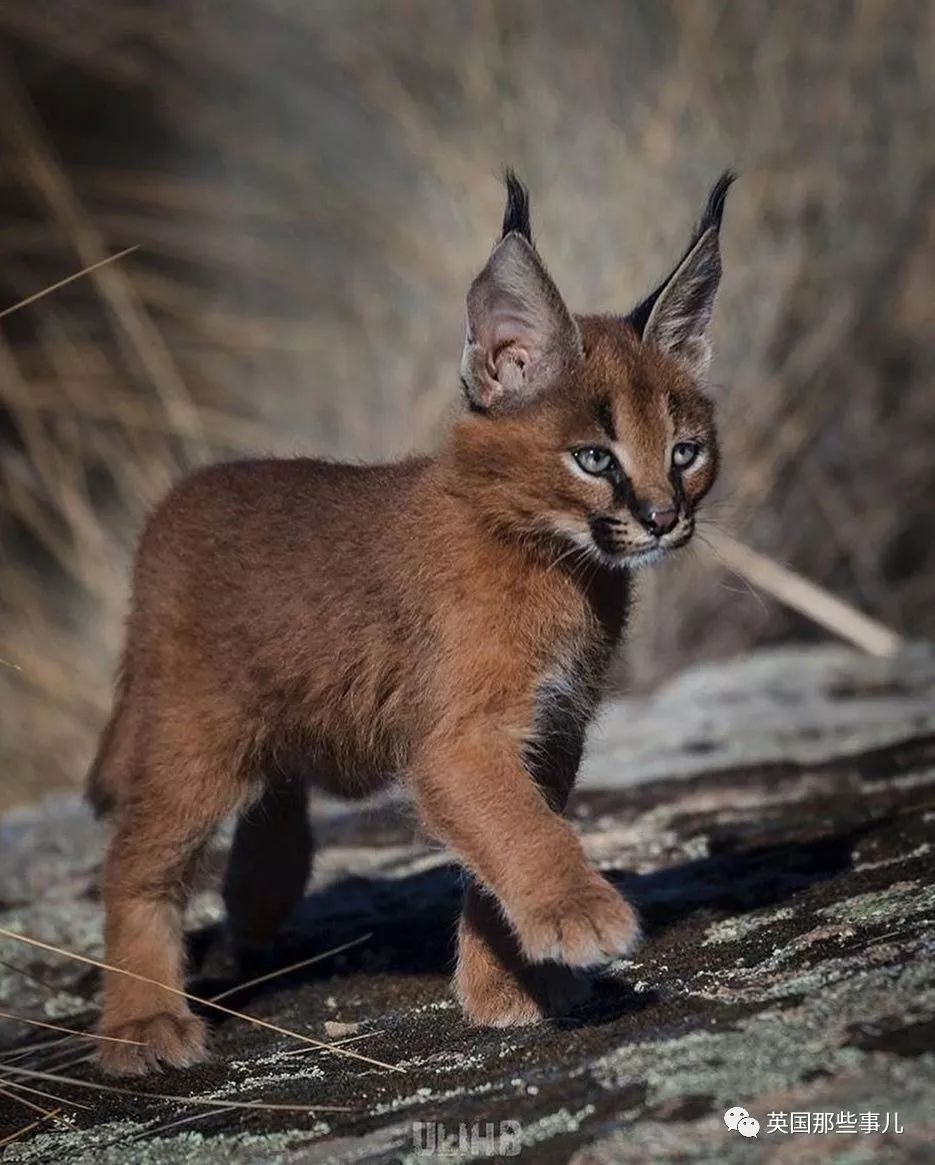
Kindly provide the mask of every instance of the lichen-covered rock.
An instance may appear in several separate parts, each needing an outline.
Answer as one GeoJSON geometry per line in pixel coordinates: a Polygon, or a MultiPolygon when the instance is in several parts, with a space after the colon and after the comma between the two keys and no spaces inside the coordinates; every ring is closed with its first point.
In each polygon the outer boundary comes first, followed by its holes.
{"type": "MultiPolygon", "coordinates": [[[[214,1061],[193,1072],[167,1072],[132,1086],[129,1096],[11,1073],[24,1069],[101,1084],[79,1040],[22,1050],[58,1037],[0,1019],[0,1140],[38,1119],[38,1127],[6,1144],[4,1161],[25,1163],[396,1162],[446,1150],[465,1160],[492,1156],[593,1165],[663,1162],[923,1162],[935,1141],[935,677],[932,653],[920,647],[886,664],[836,650],[772,653],[688,675],[650,701],[620,701],[607,710],[572,810],[591,856],[640,904],[648,937],[636,954],[607,971],[591,1003],[566,1021],[514,1031],[476,1031],[465,1026],[447,990],[459,879],[445,855],[424,842],[403,806],[323,813],[323,848],[313,888],[274,955],[279,966],[367,935],[366,940],[317,964],[231,996],[225,1003],[281,1026],[396,1066],[398,1072],[322,1050],[228,1017],[214,1027],[214,1061]],[[722,1121],[726,1109],[742,1105],[760,1124],[756,1147],[722,1121]],[[315,1112],[220,1107],[242,1102],[320,1106],[315,1112]],[[16,1080],[60,1099],[8,1092],[16,1080]],[[809,1115],[808,1131],[788,1132],[792,1113],[809,1115]],[[20,1102],[63,1110],[54,1123],[20,1102]]],[[[101,917],[93,886],[102,836],[77,801],[59,798],[0,820],[0,926],[92,957],[101,955],[101,917]]],[[[84,965],[0,938],[0,1009],[81,1028],[92,1024],[98,973],[84,965]]],[[[192,912],[192,991],[209,997],[238,982],[225,953],[216,890],[223,838],[192,912]]]]}

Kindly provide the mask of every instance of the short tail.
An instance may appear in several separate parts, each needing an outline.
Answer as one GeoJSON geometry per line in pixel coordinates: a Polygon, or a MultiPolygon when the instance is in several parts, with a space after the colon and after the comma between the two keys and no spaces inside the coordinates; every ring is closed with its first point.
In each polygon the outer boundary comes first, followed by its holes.
{"type": "Polygon", "coordinates": [[[113,778],[116,768],[114,763],[117,743],[125,710],[128,685],[125,673],[121,670],[116,681],[113,707],[110,718],[102,732],[95,757],[88,772],[85,789],[86,798],[98,818],[108,815],[117,804],[117,788],[113,778]]]}

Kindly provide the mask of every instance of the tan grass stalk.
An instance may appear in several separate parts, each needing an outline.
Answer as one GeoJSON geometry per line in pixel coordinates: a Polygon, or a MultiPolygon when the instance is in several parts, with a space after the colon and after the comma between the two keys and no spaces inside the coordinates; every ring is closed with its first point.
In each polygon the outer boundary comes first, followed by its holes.
{"type": "Polygon", "coordinates": [[[83,264],[91,270],[93,282],[116,324],[122,338],[150,380],[170,416],[181,418],[198,427],[197,410],[165,340],[149,316],[129,277],[119,267],[100,263],[106,257],[104,243],[98,228],[90,219],[34,111],[28,95],[20,84],[11,60],[0,59],[0,97],[4,110],[0,131],[8,140],[11,153],[16,157],[55,221],[68,236],[83,264]]]}
{"type": "Polygon", "coordinates": [[[27,1065],[31,1067],[41,1068],[44,1071],[53,1071],[59,1073],[69,1071],[81,1064],[86,1063],[94,1062],[95,1058],[95,1053],[83,1052],[80,1055],[67,1057],[63,1059],[57,1059],[53,1056],[49,1062],[38,1065],[27,1065]]]}
{"type": "Polygon", "coordinates": [[[30,1069],[14,1068],[9,1073],[111,1094],[128,1096],[138,1099],[143,1098],[156,1099],[183,1104],[231,1109],[243,1109],[269,1111],[285,1111],[309,1113],[322,1112],[343,1112],[354,1111],[345,1106],[284,1104],[265,1102],[239,1101],[227,1101],[216,1098],[200,1098],[153,1092],[104,1084],[30,1069]]]}
{"type": "Polygon", "coordinates": [[[215,1003],[238,992],[319,962],[331,956],[342,952],[369,940],[373,935],[369,933],[321,953],[239,984],[211,997],[211,1002],[215,1003]]]}
{"type": "Polygon", "coordinates": [[[23,1046],[17,1047],[8,1052],[0,1053],[0,1068],[5,1063],[15,1061],[41,1051],[68,1043],[72,1037],[66,1036],[60,1038],[40,1041],[23,1046]]]}
{"type": "Polygon", "coordinates": [[[312,1046],[328,1050],[336,1050],[338,1054],[355,1059],[392,1071],[404,1071],[397,1066],[341,1048],[230,1008],[165,984],[159,981],[90,957],[77,954],[0,927],[0,937],[6,937],[112,973],[120,974],[154,986],[195,1003],[227,1014],[256,1026],[290,1037],[312,1046]]]}
{"type": "Polygon", "coordinates": [[[96,1033],[86,1032],[68,1027],[17,1015],[0,1010],[0,1019],[6,1019],[28,1025],[64,1033],[68,1035],[89,1039],[126,1044],[133,1044],[139,1046],[146,1046],[144,1042],[117,1037],[107,1036],[96,1033]]]}
{"type": "MultiPolygon", "coordinates": [[[[13,1092],[9,1091],[6,1087],[0,1086],[0,1095],[4,1096],[13,1101],[38,1113],[48,1116],[51,1111],[23,1097],[19,1096],[13,1092]]],[[[13,1085],[14,1089],[17,1086],[13,1085]]]]}
{"type": "Polygon", "coordinates": [[[47,1091],[15,1081],[9,1080],[3,1070],[0,1068],[0,1078],[4,1078],[4,1087],[13,1089],[55,1101],[59,1105],[69,1105],[89,1111],[93,1111],[93,1107],[89,1105],[57,1096],[47,1091]]]}
{"type": "Polygon", "coordinates": [[[171,1130],[186,1126],[198,1121],[204,1120],[225,1111],[221,1108],[215,1108],[206,1111],[192,1114],[172,1121],[165,1124],[152,1126],[143,1130],[129,1139],[131,1143],[149,1136],[160,1136],[171,1130]]]}
{"type": "MultiPolygon", "coordinates": [[[[349,1036],[333,1041],[331,1048],[336,1049],[353,1042],[374,1037],[383,1033],[382,1029],[376,1030],[349,1036]]],[[[284,1053],[285,1058],[298,1055],[307,1055],[311,1051],[320,1051],[324,1049],[316,1049],[300,1048],[284,1053]]]]}
{"type": "Polygon", "coordinates": [[[0,310],[0,320],[58,290],[107,264],[114,262],[139,249],[139,244],[135,244],[107,257],[101,259],[21,300],[14,304],[0,310]]]}
{"type": "Polygon", "coordinates": [[[0,1140],[0,1148],[1,1148],[19,1139],[38,1128],[48,1120],[52,1119],[57,1116],[60,1110],[52,1110],[48,1116],[44,1116],[17,1130],[0,1140]]]}

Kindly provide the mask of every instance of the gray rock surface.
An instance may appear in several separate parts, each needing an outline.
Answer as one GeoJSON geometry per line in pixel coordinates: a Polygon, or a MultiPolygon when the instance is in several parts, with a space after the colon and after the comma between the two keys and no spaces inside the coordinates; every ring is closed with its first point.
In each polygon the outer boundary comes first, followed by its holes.
{"type": "Polygon", "coordinates": [[[651,779],[694,775],[717,769],[772,762],[809,763],[889,745],[911,736],[935,732],[935,651],[929,644],[911,644],[896,659],[876,659],[839,646],[813,647],[804,652],[794,647],[759,652],[729,663],[700,666],[686,672],[647,698],[621,698],[607,704],[591,738],[581,781],[587,785],[610,787],[651,779]]]}
{"type": "MultiPolygon", "coordinates": [[[[430,1139],[481,1122],[461,1135],[459,1160],[482,1159],[520,1147],[519,1160],[616,1165],[647,1162],[928,1162],[935,1137],[935,656],[920,645],[887,664],[835,649],[772,652],[687,674],[650,699],[617,701],[608,708],[589,752],[585,779],[571,809],[592,859],[639,903],[647,929],[643,947],[603,975],[592,1001],[569,1019],[517,1031],[475,1031],[465,1026],[447,990],[459,880],[445,854],[426,844],[401,803],[354,812],[328,806],[313,887],[272,958],[275,967],[369,934],[345,952],[231,997],[230,1005],[319,1040],[354,1039],[346,1047],[398,1067],[395,1071],[302,1046],[294,1039],[229,1018],[214,1026],[215,1060],[194,1072],[167,1072],[133,1086],[130,1095],[101,1092],[84,1043],[0,1019],[0,1138],[9,1162],[387,1162],[420,1160],[430,1139]],[[856,1132],[768,1132],[771,1115],[796,1113],[854,1115],[856,1132]],[[761,1123],[756,1145],[723,1125],[723,1112],[741,1104],[761,1123]],[[322,1106],[317,1112],[219,1108],[217,1100],[322,1106]],[[61,1111],[53,1122],[25,1106],[26,1100],[61,1111]],[[13,1074],[24,1071],[73,1077],[79,1084],[13,1074]],[[9,1089],[16,1082],[56,1095],[51,1099],[9,1089]]],[[[74,798],[57,798],[0,819],[0,926],[93,957],[101,954],[101,915],[94,888],[103,838],[74,798]]],[[[81,1028],[94,1023],[97,972],[58,955],[0,938],[0,1010],[81,1028]]],[[[222,838],[192,910],[192,990],[207,997],[251,976],[227,961],[216,884],[225,846],[222,838]]]]}

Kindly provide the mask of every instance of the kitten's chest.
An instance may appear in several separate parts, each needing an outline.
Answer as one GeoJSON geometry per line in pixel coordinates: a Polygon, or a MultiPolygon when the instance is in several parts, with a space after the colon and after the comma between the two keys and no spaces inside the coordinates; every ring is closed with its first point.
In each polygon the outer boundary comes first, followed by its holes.
{"type": "Polygon", "coordinates": [[[586,731],[597,709],[601,697],[611,647],[595,638],[583,639],[562,645],[542,673],[534,693],[534,711],[532,727],[524,752],[527,767],[556,808],[562,807],[574,781],[582,755],[586,731]]]}
{"type": "Polygon", "coordinates": [[[532,725],[525,749],[525,764],[557,809],[562,807],[572,787],[583,752],[586,731],[596,712],[603,693],[608,666],[624,627],[629,601],[629,579],[618,577],[604,580],[589,593],[580,618],[551,644],[544,655],[534,692],[532,725]]]}

